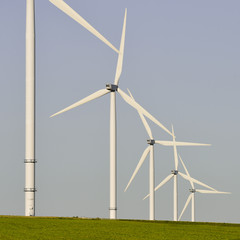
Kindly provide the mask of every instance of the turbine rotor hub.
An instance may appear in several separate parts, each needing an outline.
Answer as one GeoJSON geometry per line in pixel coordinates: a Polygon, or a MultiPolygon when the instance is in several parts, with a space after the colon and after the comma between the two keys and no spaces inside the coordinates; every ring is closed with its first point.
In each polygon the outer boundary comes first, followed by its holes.
{"type": "Polygon", "coordinates": [[[155,144],[155,140],[153,139],[148,139],[147,142],[149,145],[154,145],[155,144]]]}
{"type": "Polygon", "coordinates": [[[117,91],[118,87],[118,85],[110,84],[106,84],[106,89],[112,92],[113,92],[117,91]]]}
{"type": "Polygon", "coordinates": [[[192,193],[195,193],[196,191],[196,189],[190,189],[188,190],[192,193]]]}
{"type": "Polygon", "coordinates": [[[171,172],[173,175],[177,175],[178,174],[178,170],[171,170],[171,172]]]}

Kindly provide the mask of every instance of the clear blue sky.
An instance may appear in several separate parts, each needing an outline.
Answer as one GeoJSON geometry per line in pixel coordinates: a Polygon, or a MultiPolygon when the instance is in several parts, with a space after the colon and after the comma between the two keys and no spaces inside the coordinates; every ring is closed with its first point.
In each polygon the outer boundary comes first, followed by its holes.
{"type": "MultiPolygon", "coordinates": [[[[177,140],[210,143],[211,147],[187,148],[178,150],[192,176],[219,190],[232,192],[232,195],[209,195],[197,194],[196,199],[196,221],[240,222],[239,159],[239,127],[240,75],[239,64],[240,56],[239,1],[135,1],[109,1],[87,1],[65,0],[73,8],[118,48],[119,47],[125,6],[128,8],[127,26],[123,72],[119,84],[123,90],[130,89],[137,101],[169,129],[174,125],[177,140]]],[[[49,120],[50,115],[114,81],[117,56],[115,52],[46,0],[36,0],[37,90],[37,120],[36,157],[38,161],[36,168],[36,214],[43,216],[64,216],[109,217],[109,95],[49,120]]],[[[0,214],[24,215],[24,194],[25,94],[25,1],[13,0],[3,0],[0,9],[0,84],[1,112],[0,137],[0,185],[1,189],[0,214]]],[[[144,164],[127,192],[123,191],[143,151],[147,145],[146,141],[148,137],[136,111],[130,107],[118,95],[117,100],[118,142],[118,217],[148,219],[148,201],[141,201],[148,191],[148,161],[144,164]]],[[[173,218],[172,207],[173,184],[169,181],[156,195],[156,218],[169,220],[173,218]]],[[[156,185],[174,168],[172,148],[155,147],[156,172],[156,185]]],[[[179,213],[188,197],[189,183],[179,179],[179,213]]],[[[171,140],[166,134],[154,124],[150,123],[155,139],[171,140]]],[[[190,220],[190,209],[183,215],[183,220],[190,220]]]]}

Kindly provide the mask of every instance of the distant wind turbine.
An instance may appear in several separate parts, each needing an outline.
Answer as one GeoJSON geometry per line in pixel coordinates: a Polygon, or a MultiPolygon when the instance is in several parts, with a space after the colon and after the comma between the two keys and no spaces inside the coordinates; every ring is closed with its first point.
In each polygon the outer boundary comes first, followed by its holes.
{"type": "Polygon", "coordinates": [[[178,181],[177,177],[179,172],[178,171],[178,161],[177,146],[210,146],[210,144],[195,143],[177,142],[176,143],[176,139],[173,126],[172,127],[172,131],[173,141],[155,141],[159,144],[165,146],[173,146],[174,154],[175,169],[173,170],[172,171],[172,176],[174,179],[174,183],[173,202],[173,220],[176,221],[178,220],[178,181]]]}
{"type": "MultiPolygon", "coordinates": [[[[157,143],[161,145],[168,146],[174,146],[174,155],[176,170],[178,165],[178,160],[176,159],[177,155],[176,146],[208,146],[208,144],[195,143],[183,142],[177,142],[176,143],[173,128],[172,126],[172,131],[173,141],[162,141],[154,140],[151,129],[146,120],[143,114],[139,111],[138,110],[139,115],[146,130],[148,134],[150,139],[146,141],[149,145],[144,151],[141,158],[128,183],[124,191],[126,191],[135,177],[146,158],[149,152],[150,156],[149,163],[149,217],[150,221],[155,219],[155,196],[154,189],[155,183],[154,156],[154,144],[157,143]]],[[[177,199],[177,181],[176,177],[174,183],[175,203],[174,205],[177,210],[177,203],[176,205],[177,199]]],[[[134,99],[130,91],[128,90],[129,93],[132,99],[134,100],[134,99]]]]}
{"type": "Polygon", "coordinates": [[[190,194],[179,217],[178,220],[178,222],[181,218],[187,207],[191,200],[192,202],[191,220],[193,223],[195,220],[195,193],[197,192],[207,194],[230,194],[230,192],[223,192],[215,190],[211,190],[197,189],[194,187],[194,182],[193,182],[191,177],[184,163],[183,162],[182,158],[179,155],[180,160],[189,179],[188,179],[190,183],[192,188],[190,190],[189,188],[190,194]]]}
{"type": "Polygon", "coordinates": [[[51,117],[55,116],[86,103],[90,101],[98,98],[109,93],[110,93],[110,219],[116,219],[117,217],[116,210],[117,212],[116,193],[116,134],[116,93],[117,91],[120,95],[127,103],[147,117],[156,124],[171,135],[171,132],[167,129],[155,118],[136,102],[132,99],[124,92],[118,87],[119,80],[121,75],[122,69],[124,50],[126,24],[127,10],[125,10],[125,13],[123,27],[121,40],[116,71],[114,84],[107,84],[105,89],[100,90],[79,101],[60,111],[52,115],[51,117]]]}

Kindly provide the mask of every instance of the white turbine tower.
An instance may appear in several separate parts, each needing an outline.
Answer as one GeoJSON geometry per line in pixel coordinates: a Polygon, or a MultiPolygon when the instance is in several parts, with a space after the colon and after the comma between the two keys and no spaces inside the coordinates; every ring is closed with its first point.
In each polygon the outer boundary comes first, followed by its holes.
{"type": "Polygon", "coordinates": [[[35,11],[34,0],[26,0],[26,90],[25,95],[26,93],[25,120],[25,174],[25,189],[24,187],[25,195],[25,216],[35,216],[35,190],[36,192],[35,183],[35,162],[36,164],[35,155],[35,11]]]}
{"type": "Polygon", "coordinates": [[[195,193],[197,192],[207,194],[231,194],[228,192],[223,192],[215,190],[214,190],[196,189],[189,173],[184,163],[183,162],[182,158],[179,156],[181,162],[188,177],[189,177],[189,181],[191,185],[192,188],[190,190],[189,188],[190,194],[179,217],[178,220],[178,222],[181,218],[187,207],[190,202],[191,201],[192,201],[191,214],[191,221],[194,222],[195,220],[195,193]]]}
{"type": "Polygon", "coordinates": [[[116,90],[124,100],[130,105],[136,109],[147,117],[171,135],[171,132],[167,129],[155,118],[136,102],[133,100],[124,92],[118,87],[119,80],[122,70],[124,47],[125,38],[126,22],[127,10],[125,10],[125,15],[124,20],[121,40],[116,71],[114,84],[107,84],[105,89],[100,90],[79,101],[60,111],[52,115],[51,117],[55,116],[86,103],[90,101],[98,98],[109,93],[110,93],[110,209],[110,219],[116,219],[117,217],[116,210],[117,212],[116,183],[116,90]]]}
{"type": "MultiPolygon", "coordinates": [[[[154,144],[157,143],[161,145],[168,146],[173,146],[174,148],[175,169],[179,168],[178,167],[178,162],[177,155],[176,146],[208,146],[208,144],[195,143],[183,142],[177,142],[176,143],[173,128],[172,126],[172,131],[173,141],[162,141],[154,140],[151,129],[146,120],[143,114],[139,111],[138,110],[139,115],[146,130],[150,139],[146,140],[149,145],[144,151],[140,160],[129,181],[124,191],[126,191],[130,185],[149,153],[150,153],[149,166],[149,216],[149,220],[154,220],[155,218],[155,195],[154,191],[155,181],[154,158],[154,144]]],[[[177,177],[175,174],[174,181],[174,209],[178,210],[177,209],[177,177]]],[[[130,91],[128,91],[132,99],[134,100],[134,99],[130,91]]]]}

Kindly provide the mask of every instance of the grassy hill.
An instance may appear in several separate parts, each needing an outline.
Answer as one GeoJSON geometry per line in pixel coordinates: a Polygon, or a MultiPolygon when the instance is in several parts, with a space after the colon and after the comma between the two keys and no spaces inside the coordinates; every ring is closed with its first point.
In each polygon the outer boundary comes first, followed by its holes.
{"type": "Polygon", "coordinates": [[[144,240],[148,239],[153,240],[179,240],[177,239],[190,240],[240,240],[240,224],[208,223],[175,222],[159,221],[146,221],[124,220],[91,219],[69,218],[37,217],[0,216],[0,240],[10,239],[25,240],[29,239],[33,240],[42,239],[40,240],[49,239],[59,240],[57,239],[96,240],[144,240]]]}

